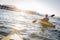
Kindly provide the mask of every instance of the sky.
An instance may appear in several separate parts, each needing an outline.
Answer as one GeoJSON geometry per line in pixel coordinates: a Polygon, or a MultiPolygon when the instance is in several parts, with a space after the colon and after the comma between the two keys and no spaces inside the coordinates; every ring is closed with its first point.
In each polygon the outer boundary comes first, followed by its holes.
{"type": "Polygon", "coordinates": [[[56,14],[55,15],[60,17],[60,0],[0,0],[0,4],[10,5],[14,5],[18,8],[24,10],[29,10],[36,11],[43,14],[50,14],[48,15],[52,14],[56,14]]]}

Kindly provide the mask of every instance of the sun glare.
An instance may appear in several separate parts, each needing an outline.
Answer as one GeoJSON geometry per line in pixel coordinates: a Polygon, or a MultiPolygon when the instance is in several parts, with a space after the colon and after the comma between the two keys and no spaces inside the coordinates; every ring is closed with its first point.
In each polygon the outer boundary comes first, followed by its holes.
{"type": "Polygon", "coordinates": [[[40,13],[49,14],[54,14],[53,9],[48,6],[50,5],[45,5],[47,4],[43,3],[31,2],[21,2],[20,4],[16,4],[17,8],[18,8],[22,10],[28,10],[35,11],[40,13]]]}

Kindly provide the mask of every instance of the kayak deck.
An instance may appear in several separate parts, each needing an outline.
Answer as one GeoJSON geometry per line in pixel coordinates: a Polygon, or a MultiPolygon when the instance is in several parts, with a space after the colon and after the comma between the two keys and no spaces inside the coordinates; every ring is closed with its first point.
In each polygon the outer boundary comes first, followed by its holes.
{"type": "Polygon", "coordinates": [[[48,22],[41,20],[40,19],[40,23],[44,28],[48,27],[55,28],[55,25],[49,22],[48,22]]]}

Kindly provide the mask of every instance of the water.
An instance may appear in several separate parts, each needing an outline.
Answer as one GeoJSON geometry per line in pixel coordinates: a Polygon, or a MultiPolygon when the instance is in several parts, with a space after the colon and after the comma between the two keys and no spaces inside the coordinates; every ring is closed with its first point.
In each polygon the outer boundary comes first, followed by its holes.
{"type": "MultiPolygon", "coordinates": [[[[17,32],[15,32],[15,34],[17,33],[17,34],[20,34],[16,36],[16,38],[14,38],[14,40],[21,40],[19,39],[19,35],[23,37],[23,39],[25,39],[25,40],[59,40],[60,39],[60,36],[59,35],[60,35],[60,19],[57,18],[50,18],[50,21],[53,23],[56,24],[56,28],[52,30],[49,31],[45,31],[45,33],[40,33],[40,27],[42,26],[37,22],[36,23],[32,23],[33,20],[35,20],[35,19],[40,19],[43,18],[43,16],[39,16],[39,15],[32,15],[32,14],[23,13],[23,12],[14,12],[14,11],[3,10],[3,9],[0,9],[0,39],[7,36],[13,31],[13,29],[16,29],[17,30],[17,32]],[[34,35],[35,33],[36,37],[35,37],[34,38],[32,37],[32,33],[34,35]],[[23,30],[23,31],[18,31],[18,30],[23,30]],[[37,36],[37,35],[39,35],[37,36]],[[17,38],[17,39],[16,39],[17,38]]],[[[14,37],[14,36],[13,37],[14,37]]]]}

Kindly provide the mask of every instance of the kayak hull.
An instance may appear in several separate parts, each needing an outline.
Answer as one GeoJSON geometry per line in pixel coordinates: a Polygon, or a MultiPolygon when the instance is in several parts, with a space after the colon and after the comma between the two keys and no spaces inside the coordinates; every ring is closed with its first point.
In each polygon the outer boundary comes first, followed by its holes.
{"type": "Polygon", "coordinates": [[[41,20],[40,23],[44,28],[48,27],[55,28],[55,25],[49,22],[48,22],[41,20]]]}

